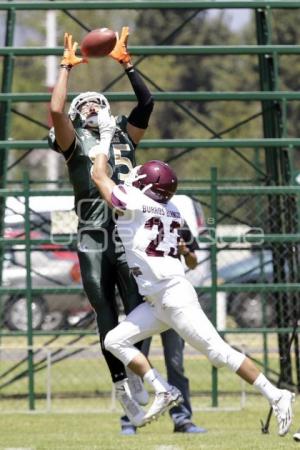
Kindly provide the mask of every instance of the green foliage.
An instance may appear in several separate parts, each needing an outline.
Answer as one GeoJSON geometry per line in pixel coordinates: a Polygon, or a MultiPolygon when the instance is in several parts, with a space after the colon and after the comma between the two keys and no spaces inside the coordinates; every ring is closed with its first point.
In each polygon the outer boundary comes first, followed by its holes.
{"type": "MultiPolygon", "coordinates": [[[[274,13],[273,30],[273,36],[274,42],[289,45],[299,44],[300,40],[299,19],[299,13],[297,14],[293,11],[285,11],[284,16],[284,20],[282,20],[282,16],[280,11],[274,13]]],[[[299,91],[300,59],[300,55],[282,55],[279,60],[280,89],[292,91],[299,91]]],[[[299,102],[290,102],[287,110],[288,132],[289,136],[294,137],[298,137],[300,134],[300,107],[299,102]]],[[[300,159],[299,150],[295,154],[295,164],[298,171],[300,167],[300,159]]]]}
{"type": "MultiPolygon", "coordinates": [[[[226,13],[222,12],[212,18],[205,10],[170,10],[100,11],[61,11],[57,13],[58,30],[57,35],[58,45],[62,45],[64,31],[71,32],[79,44],[87,30],[105,26],[119,31],[123,25],[129,25],[131,30],[129,44],[134,45],[217,45],[252,44],[256,42],[254,15],[248,25],[241,31],[233,31],[228,23],[226,13]]],[[[226,55],[222,56],[205,55],[179,56],[150,56],[134,59],[141,74],[146,76],[147,83],[152,91],[244,91],[259,90],[258,58],[254,56],[226,55]]],[[[258,138],[263,136],[260,102],[226,102],[209,101],[205,102],[156,102],[146,138],[210,138],[220,136],[224,138],[258,138]]],[[[239,157],[235,149],[196,149],[178,158],[173,164],[180,177],[196,177],[207,178],[210,167],[214,165],[218,167],[220,177],[234,176],[238,171],[248,178],[257,179],[257,174],[251,165],[239,157]]],[[[131,91],[131,86],[121,67],[109,58],[95,59],[72,70],[69,86],[70,92],[89,90],[131,91]]],[[[13,85],[13,92],[46,92],[45,79],[45,59],[41,57],[30,58],[16,57],[13,85]]],[[[17,35],[24,35],[22,46],[43,46],[45,41],[45,13],[38,11],[19,11],[17,35]]],[[[273,22],[273,43],[284,44],[296,44],[300,39],[297,15],[294,11],[276,11],[272,12],[273,22]]],[[[280,89],[297,90],[300,66],[300,56],[279,56],[280,89]]],[[[11,137],[15,139],[40,139],[46,135],[46,129],[13,113],[11,137]]],[[[43,104],[14,104],[18,111],[47,126],[47,107],[43,104]]],[[[289,102],[287,110],[289,136],[299,136],[300,109],[298,102],[289,102]]],[[[139,163],[151,158],[172,159],[179,156],[185,149],[138,151],[139,163]]],[[[42,162],[37,155],[24,160],[11,174],[10,178],[18,178],[23,169],[42,162]]],[[[113,113],[129,114],[132,103],[112,104],[113,113]]],[[[241,152],[252,163],[255,157],[255,151],[242,148],[241,152]]],[[[23,153],[16,152],[11,154],[10,161],[23,153]]],[[[263,150],[259,161],[264,164],[263,150]]]]}
{"type": "MultiPolygon", "coordinates": [[[[253,102],[179,102],[175,103],[155,104],[155,112],[151,121],[151,134],[161,138],[200,138],[223,137],[233,138],[258,137],[262,135],[260,119],[253,120],[245,125],[235,126],[260,111],[260,105],[253,102]],[[225,131],[234,128],[230,133],[225,131]]],[[[258,90],[257,69],[255,57],[248,57],[199,55],[193,56],[151,57],[151,64],[144,62],[147,69],[143,71],[155,82],[157,88],[164,90],[183,91],[221,91],[258,90]]],[[[233,176],[241,162],[240,158],[230,149],[223,150],[215,149],[194,149],[172,163],[180,177],[192,177],[207,178],[211,165],[218,166],[220,176],[233,176]]],[[[201,12],[176,34],[171,36],[166,43],[176,45],[216,45],[222,43],[227,46],[238,42],[237,34],[233,33],[224,21],[222,15],[213,20],[208,20],[205,12],[201,12]]],[[[141,14],[138,20],[139,27],[147,28],[146,38],[151,39],[151,43],[157,44],[162,41],[183,23],[186,18],[191,16],[191,12],[166,11],[159,15],[154,12],[145,15],[141,14]],[[162,37],[158,32],[159,28],[165,30],[162,37]]],[[[172,158],[181,154],[183,149],[173,149],[159,152],[159,157],[172,158]]],[[[242,163],[244,176],[254,177],[253,169],[249,169],[249,165],[242,163]]],[[[252,151],[243,150],[251,161],[253,155],[252,151]]],[[[144,159],[158,154],[149,151],[144,159]]]]}

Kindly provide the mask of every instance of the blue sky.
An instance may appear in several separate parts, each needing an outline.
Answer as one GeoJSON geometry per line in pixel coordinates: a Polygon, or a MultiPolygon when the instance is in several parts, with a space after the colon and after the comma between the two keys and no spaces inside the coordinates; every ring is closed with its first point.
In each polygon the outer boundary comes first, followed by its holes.
{"type": "Polygon", "coordinates": [[[217,10],[211,9],[213,10],[209,10],[209,15],[213,17],[218,16],[223,11],[227,20],[227,21],[230,25],[232,30],[238,30],[242,28],[250,19],[251,14],[251,10],[245,9],[239,9],[217,10]]]}

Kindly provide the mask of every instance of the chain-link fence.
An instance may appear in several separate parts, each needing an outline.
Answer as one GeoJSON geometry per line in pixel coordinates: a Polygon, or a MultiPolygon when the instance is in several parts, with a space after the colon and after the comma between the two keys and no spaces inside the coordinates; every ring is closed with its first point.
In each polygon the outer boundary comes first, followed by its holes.
{"type": "MultiPolygon", "coordinates": [[[[77,257],[72,192],[63,190],[59,175],[52,186],[56,186],[53,206],[50,191],[34,191],[26,177],[22,188],[19,177],[30,158],[32,182],[50,185],[51,164],[42,153],[48,146],[45,136],[48,132],[48,124],[41,121],[51,94],[45,93],[41,73],[42,64],[30,64],[28,57],[62,56],[62,47],[14,48],[14,34],[19,25],[39,23],[36,34],[40,36],[40,24],[46,10],[60,11],[59,22],[70,26],[69,31],[80,38],[79,27],[83,33],[102,23],[117,26],[130,22],[137,28],[132,43],[147,44],[130,47],[130,52],[136,56],[135,67],[149,84],[156,102],[155,128],[151,127],[151,139],[140,142],[144,160],[150,154],[174,164],[175,169],[189,176],[204,174],[211,165],[217,164],[221,170],[226,166],[227,182],[213,174],[206,189],[198,178],[191,189],[186,181],[181,194],[188,195],[181,211],[193,211],[187,221],[200,242],[199,263],[196,269],[186,273],[198,292],[202,306],[225,339],[250,355],[271,379],[299,390],[299,351],[297,330],[299,311],[299,187],[290,187],[296,182],[299,141],[297,127],[299,92],[286,68],[296,65],[300,47],[285,36],[296,36],[297,29],[280,33],[282,16],[287,18],[287,9],[299,10],[297,1],[271,1],[251,2],[180,2],[111,2],[2,2],[0,10],[6,13],[5,47],[0,49],[3,58],[0,129],[0,264],[2,281],[0,291],[0,400],[2,409],[108,409],[114,407],[108,373],[100,353],[93,312],[82,289],[77,257]],[[217,8],[253,8],[253,25],[244,36],[233,36],[220,25],[222,21],[208,24],[208,10],[217,8]],[[25,77],[33,80],[28,92],[13,92],[13,83],[23,89],[25,77]],[[4,205],[8,213],[2,227],[4,205]],[[272,26],[272,16],[279,7],[278,13],[272,26]],[[66,9],[75,7],[75,14],[66,9]]],[[[194,407],[211,406],[240,407],[253,390],[237,385],[228,372],[212,370],[208,362],[186,346],[186,374],[190,378],[194,407]]],[[[137,100],[132,92],[115,92],[124,74],[112,76],[110,67],[101,71],[105,76],[101,81],[98,67],[90,65],[89,77],[77,78],[80,88],[89,90],[92,77],[111,102],[131,102],[137,100]]],[[[158,337],[152,346],[154,361],[163,370],[160,341],[158,337]]]]}
{"type": "MultiPolygon", "coordinates": [[[[35,408],[48,409],[76,409],[85,405],[87,410],[115,408],[108,372],[100,353],[93,312],[82,289],[74,233],[74,217],[71,211],[72,197],[57,197],[55,206],[51,208],[51,192],[30,197],[26,188],[22,196],[15,197],[13,202],[9,201],[5,221],[3,286],[1,290],[1,350],[0,397],[5,409],[27,407],[29,394],[34,398],[35,408]],[[30,198],[43,198],[43,207],[29,202],[30,198]],[[31,302],[31,315],[27,308],[31,302]],[[25,348],[29,343],[32,351],[25,348]]],[[[298,386],[298,336],[292,331],[298,324],[299,309],[298,214],[299,188],[275,187],[229,187],[213,184],[209,187],[185,189],[180,192],[186,205],[189,199],[193,217],[188,217],[186,206],[182,212],[199,241],[198,266],[186,274],[197,290],[200,303],[221,334],[232,344],[255,359],[257,363],[276,383],[281,373],[281,382],[289,386],[298,386]]],[[[186,354],[186,374],[190,376],[193,399],[196,408],[210,407],[212,400],[212,384],[213,388],[213,404],[225,407],[239,407],[244,404],[243,396],[252,392],[247,386],[235,386],[231,374],[222,370],[213,386],[213,373],[208,362],[187,345],[186,354]],[[201,373],[201,382],[194,380],[194,373],[201,373]]],[[[159,338],[153,346],[153,356],[163,368],[159,338]]],[[[123,314],[122,305],[120,301],[120,320],[123,314]]]]}

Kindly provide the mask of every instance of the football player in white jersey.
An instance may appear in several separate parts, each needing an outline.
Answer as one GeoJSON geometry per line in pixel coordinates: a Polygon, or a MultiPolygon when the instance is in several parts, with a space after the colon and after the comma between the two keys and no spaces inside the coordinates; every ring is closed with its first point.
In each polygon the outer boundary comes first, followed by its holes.
{"type": "Polygon", "coordinates": [[[136,177],[131,186],[117,185],[106,175],[107,157],[103,154],[98,156],[97,167],[92,176],[103,198],[118,211],[117,224],[118,232],[124,246],[129,266],[136,281],[140,292],[146,301],[137,307],[115,328],[106,335],[104,346],[127,366],[151,385],[155,391],[155,399],[140,424],[141,426],[157,417],[176,402],[182,401],[180,392],[166,381],[134,345],[138,341],[172,328],[187,342],[206,356],[215,367],[226,366],[254,387],[269,401],[277,418],[279,435],[284,436],[288,431],[292,422],[292,403],[296,395],[287,390],[277,388],[263,375],[249,358],[234,349],[222,339],[204,313],[198,301],[197,294],[190,282],[185,278],[182,265],[177,257],[177,229],[183,224],[180,213],[171,200],[177,188],[177,178],[170,166],[160,161],[150,161],[136,169],[136,177]]]}

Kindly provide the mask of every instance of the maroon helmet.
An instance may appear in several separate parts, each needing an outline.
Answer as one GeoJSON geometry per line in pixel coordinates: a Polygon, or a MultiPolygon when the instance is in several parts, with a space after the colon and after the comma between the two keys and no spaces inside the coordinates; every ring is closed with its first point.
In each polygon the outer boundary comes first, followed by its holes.
{"type": "Polygon", "coordinates": [[[167,164],[161,161],[157,160],[153,160],[147,162],[140,167],[137,171],[137,177],[144,176],[133,182],[133,186],[137,187],[138,189],[142,190],[148,186],[150,187],[144,191],[145,195],[156,201],[160,203],[164,203],[168,202],[175,193],[177,188],[177,177],[175,173],[171,167],[167,164]]]}

